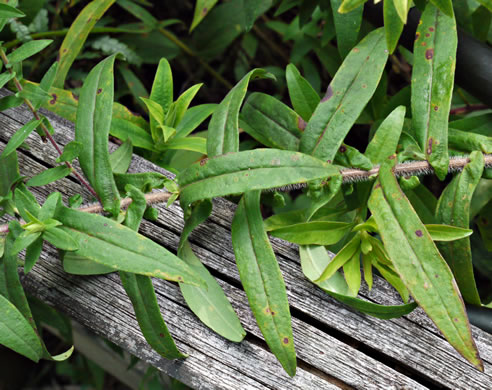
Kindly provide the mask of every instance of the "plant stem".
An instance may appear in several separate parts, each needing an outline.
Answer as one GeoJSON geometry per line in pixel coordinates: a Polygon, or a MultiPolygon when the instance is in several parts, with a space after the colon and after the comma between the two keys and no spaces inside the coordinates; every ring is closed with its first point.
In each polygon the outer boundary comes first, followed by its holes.
{"type": "MultiPolygon", "coordinates": [[[[139,30],[135,29],[116,28],[108,27],[100,27],[94,28],[90,31],[90,34],[97,34],[118,33],[141,34],[150,32],[151,30],[147,28],[139,30]]],[[[34,39],[39,39],[55,37],[64,36],[68,33],[69,29],[54,30],[36,33],[29,35],[34,39]]],[[[4,44],[3,46],[5,49],[9,49],[21,43],[22,43],[19,39],[15,39],[4,44]]]]}
{"type": "MultiPolygon", "coordinates": [[[[71,171],[84,187],[86,187],[91,194],[102,204],[102,202],[100,198],[96,192],[91,186],[73,167],[71,163],[67,161],[65,164],[71,171]]],[[[62,150],[53,138],[45,124],[41,122],[40,126],[43,131],[45,135],[56,150],[59,155],[62,156],[62,150]]],[[[24,101],[37,121],[41,119],[36,109],[32,104],[29,99],[25,98],[24,97],[24,101]]],[[[8,67],[9,61],[3,49],[0,49],[0,57],[4,64],[12,75],[13,69],[8,67]]],[[[12,77],[16,88],[20,93],[23,89],[22,86],[17,78],[18,77],[12,77]]]]}
{"type": "Polygon", "coordinates": [[[192,49],[182,41],[173,34],[165,29],[161,27],[159,27],[158,31],[167,38],[175,44],[188,55],[196,59],[210,75],[214,77],[218,81],[224,85],[228,89],[232,89],[233,85],[217,72],[206,62],[192,49]]]}
{"type": "Polygon", "coordinates": [[[450,115],[461,115],[476,111],[485,110],[490,108],[490,107],[484,104],[475,104],[473,105],[467,105],[463,107],[461,107],[455,108],[450,110],[450,115]]]}
{"type": "MultiPolygon", "coordinates": [[[[145,194],[146,204],[151,205],[161,203],[168,201],[172,194],[168,192],[154,192],[156,193],[145,194]]],[[[89,213],[98,214],[104,212],[103,208],[99,203],[94,205],[86,206],[76,209],[79,211],[89,213]]],[[[120,204],[121,209],[125,209],[132,203],[133,199],[129,198],[122,198],[120,204]]],[[[0,235],[5,235],[9,233],[8,224],[0,225],[0,235]]]]}

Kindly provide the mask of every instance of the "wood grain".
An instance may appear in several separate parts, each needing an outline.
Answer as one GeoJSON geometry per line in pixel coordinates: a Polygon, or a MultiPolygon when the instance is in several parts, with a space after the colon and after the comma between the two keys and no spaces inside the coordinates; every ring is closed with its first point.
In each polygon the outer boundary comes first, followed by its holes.
{"type": "MultiPolygon", "coordinates": [[[[418,310],[403,318],[383,321],[356,312],[328,296],[305,279],[301,271],[296,246],[277,239],[271,240],[286,282],[293,319],[294,335],[299,364],[298,375],[290,380],[265,346],[248,306],[235,265],[230,236],[230,227],[235,205],[223,199],[215,199],[213,215],[191,235],[190,239],[195,253],[217,277],[248,333],[247,339],[239,345],[226,341],[201,324],[186,306],[176,285],[155,279],[156,290],[163,314],[179,347],[191,356],[184,361],[166,361],[153,352],[145,342],[136,323],[133,311],[116,274],[97,277],[76,277],[63,272],[53,247],[44,252],[42,260],[23,281],[29,292],[69,315],[84,325],[193,388],[254,389],[270,388],[281,389],[325,389],[346,388],[377,389],[381,388],[412,389],[431,387],[443,388],[482,389],[489,388],[492,381],[492,336],[475,328],[473,333],[485,364],[485,374],[480,373],[467,364],[446,341],[424,313],[418,310]]],[[[159,220],[154,223],[145,220],[141,227],[141,233],[175,252],[183,224],[181,208],[176,204],[168,208],[159,205],[159,220]]],[[[43,144],[34,133],[27,141],[31,150],[18,153],[22,174],[29,178],[55,163],[56,156],[48,144],[43,144]]],[[[0,114],[0,150],[4,147],[12,133],[31,118],[23,106],[0,114]]],[[[61,192],[64,200],[76,193],[81,193],[88,200],[91,196],[71,176],[51,185],[33,189],[40,202],[53,190],[61,192]]],[[[374,290],[363,289],[361,296],[375,302],[389,304],[401,303],[393,290],[382,280],[376,277],[374,290]]],[[[46,112],[56,130],[55,139],[63,146],[73,139],[73,124],[46,112]]],[[[131,168],[132,172],[158,171],[170,177],[174,176],[135,155],[131,168]]],[[[7,93],[0,90],[0,97],[7,93]]]]}

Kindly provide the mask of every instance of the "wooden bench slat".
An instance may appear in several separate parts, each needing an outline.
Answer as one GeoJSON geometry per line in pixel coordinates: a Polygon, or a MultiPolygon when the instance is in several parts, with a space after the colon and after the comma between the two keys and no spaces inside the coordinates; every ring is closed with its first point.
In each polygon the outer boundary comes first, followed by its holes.
{"type": "MultiPolygon", "coordinates": [[[[398,387],[419,388],[419,384],[388,366],[397,361],[399,366],[420,372],[424,383],[435,383],[452,388],[487,388],[491,382],[492,336],[475,328],[473,332],[485,364],[486,374],[480,374],[464,361],[442,337],[427,316],[419,310],[403,318],[387,321],[379,320],[355,312],[331,298],[304,279],[300,269],[296,246],[277,239],[271,240],[287,285],[290,305],[302,314],[302,319],[293,318],[294,335],[299,358],[308,371],[300,369],[298,376],[314,384],[324,373],[357,388],[379,388],[394,385],[398,387]],[[326,333],[325,327],[334,329],[361,343],[375,351],[391,358],[384,364],[326,333]],[[359,362],[361,369],[352,367],[354,361],[359,362]],[[323,324],[321,329],[315,328],[317,323],[323,324]],[[308,370],[315,370],[317,374],[310,374],[308,370]]],[[[216,199],[214,203],[214,212],[210,219],[196,230],[191,237],[193,249],[203,262],[227,280],[233,280],[236,285],[239,280],[233,257],[229,229],[235,206],[224,199],[216,199]]],[[[170,208],[159,207],[160,215],[157,224],[145,221],[140,232],[171,249],[175,249],[183,225],[181,209],[174,205],[170,208]]],[[[30,155],[48,165],[54,164],[55,157],[49,145],[44,145],[31,136],[28,143],[32,146],[31,151],[21,155],[23,172],[39,173],[40,165],[30,155]]],[[[247,307],[244,292],[220,280],[248,332],[257,338],[260,334],[247,307]]],[[[0,138],[4,144],[19,125],[15,122],[25,123],[32,117],[23,107],[0,114],[1,133],[0,138]]],[[[393,304],[398,302],[394,292],[377,278],[372,292],[363,290],[361,295],[380,303],[393,304]]],[[[175,286],[157,280],[157,292],[162,299],[171,299],[186,313],[191,316],[175,286]]],[[[56,138],[62,146],[74,138],[71,123],[47,113],[57,131],[56,138]]],[[[68,178],[53,187],[35,189],[41,199],[55,187],[66,196],[79,191],[88,194],[68,178]]],[[[173,176],[139,157],[133,157],[132,170],[142,171],[157,170],[168,175],[173,176]]],[[[180,333],[175,336],[197,354],[196,359],[209,359],[207,351],[197,347],[190,340],[180,340],[180,333]]],[[[37,283],[43,285],[42,279],[37,280],[38,270],[37,266],[35,272],[26,279],[26,283],[34,277],[36,281],[31,285],[34,291],[37,283]]],[[[220,341],[229,344],[208,330],[192,316],[194,326],[202,328],[220,341]]],[[[101,296],[99,303],[112,302],[110,296],[101,296]]],[[[298,379],[291,380],[281,371],[289,385],[294,385],[298,379]]],[[[272,358],[271,354],[259,346],[249,343],[262,351],[272,358]]],[[[127,313],[135,325],[133,313],[127,313]]],[[[171,365],[167,361],[165,371],[170,370],[171,365]]],[[[224,371],[225,375],[230,375],[230,367],[224,371]]],[[[100,284],[107,277],[97,278],[100,284]]],[[[280,368],[278,364],[273,361],[269,364],[280,368]]],[[[257,377],[249,377],[255,384],[257,377]]],[[[179,364],[192,366],[193,362],[179,364]]],[[[242,357],[235,361],[240,365],[242,357]]],[[[199,371],[196,367],[194,373],[198,375],[199,371]]]]}

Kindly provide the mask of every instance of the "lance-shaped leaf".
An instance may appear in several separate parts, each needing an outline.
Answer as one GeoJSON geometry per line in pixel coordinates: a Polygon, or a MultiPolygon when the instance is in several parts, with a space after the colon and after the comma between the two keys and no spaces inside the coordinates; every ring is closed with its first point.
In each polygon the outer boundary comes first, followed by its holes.
{"type": "Polygon", "coordinates": [[[178,256],[198,273],[205,281],[207,285],[207,289],[200,288],[186,284],[180,283],[180,289],[186,302],[190,308],[203,323],[222,336],[227,339],[234,342],[239,342],[244,338],[246,334],[234,310],[219,284],[197,257],[194,253],[188,241],[188,238],[192,231],[209,217],[212,211],[212,202],[209,200],[205,200],[194,205],[190,216],[186,219],[184,227],[182,231],[178,248],[178,256]]]}
{"type": "Polygon", "coordinates": [[[63,88],[66,77],[70,68],[83,46],[90,32],[96,23],[103,15],[106,11],[116,0],[94,0],[87,5],[78,15],[70,27],[68,32],[63,41],[59,51],[59,66],[54,83],[54,87],[63,88]]]}
{"type": "Polygon", "coordinates": [[[473,132],[468,132],[449,128],[448,133],[449,147],[458,150],[462,151],[471,152],[476,150],[480,150],[484,153],[492,153],[492,136],[486,136],[481,134],[477,134],[473,132]]]}
{"type": "Polygon", "coordinates": [[[324,97],[316,109],[305,130],[300,143],[300,151],[312,155],[321,159],[333,161],[336,153],[350,129],[375,91],[381,77],[388,55],[383,29],[377,29],[370,33],[349,53],[330,84],[324,97]]]}
{"type": "MultiPolygon", "coordinates": [[[[384,24],[387,46],[391,55],[393,53],[398,43],[398,41],[403,30],[404,23],[401,18],[396,7],[394,1],[390,0],[383,3],[383,8],[384,24]]],[[[405,11],[405,20],[407,15],[405,11]]]]}
{"type": "MultiPolygon", "coordinates": [[[[178,350],[172,337],[161,314],[160,309],[152,282],[150,276],[137,275],[127,272],[120,272],[119,274],[124,288],[131,301],[135,311],[136,317],[143,334],[149,345],[160,354],[169,359],[173,359],[187,357],[178,350]]],[[[138,231],[139,226],[146,208],[146,201],[143,193],[135,187],[130,186],[126,187],[133,201],[128,208],[127,214],[124,224],[133,230],[138,231]]]]}
{"type": "MultiPolygon", "coordinates": [[[[482,153],[475,151],[470,156],[470,162],[464,167],[463,171],[455,176],[442,193],[437,205],[436,214],[437,220],[441,223],[468,229],[469,223],[470,205],[473,193],[481,177],[484,167],[484,158],[482,153]]],[[[438,247],[452,270],[462,294],[466,302],[480,306],[481,302],[475,283],[470,242],[469,238],[463,238],[459,240],[443,243],[439,243],[438,247]]]]}
{"type": "Polygon", "coordinates": [[[343,13],[337,12],[343,0],[330,0],[333,13],[333,18],[337,39],[337,46],[342,59],[346,57],[346,56],[357,42],[357,40],[362,20],[362,15],[363,7],[358,7],[347,13],[343,13]]]}
{"type": "Polygon", "coordinates": [[[267,344],[290,376],[296,375],[296,356],[294,347],[291,320],[285,285],[276,259],[267,236],[263,228],[263,222],[260,209],[260,191],[251,191],[244,194],[237,208],[231,227],[232,241],[241,280],[254,316],[267,344]]]}
{"type": "Polygon", "coordinates": [[[404,122],[406,109],[405,106],[398,106],[388,115],[378,128],[374,136],[367,147],[364,155],[370,159],[373,164],[378,164],[391,155],[395,153],[397,148],[404,122]]]}
{"type": "Polygon", "coordinates": [[[0,4],[0,18],[2,19],[6,19],[24,17],[25,15],[22,11],[15,8],[7,4],[0,4]]]}
{"type": "Polygon", "coordinates": [[[108,138],[111,124],[114,90],[113,67],[116,56],[114,55],[102,61],[89,73],[82,88],[77,111],[77,117],[75,127],[75,140],[82,144],[79,157],[81,167],[85,175],[101,199],[105,210],[117,216],[120,203],[119,194],[114,181],[108,150],[108,138]]]}
{"type": "Polygon", "coordinates": [[[110,155],[110,162],[114,173],[124,174],[128,169],[130,165],[132,159],[133,151],[133,146],[131,142],[131,139],[127,139],[119,148],[110,155]]]}
{"type": "Polygon", "coordinates": [[[316,284],[327,293],[343,303],[354,308],[359,311],[372,316],[383,319],[387,319],[396,318],[410,313],[417,305],[413,303],[401,305],[382,305],[360,299],[349,295],[349,291],[347,283],[344,278],[339,272],[335,272],[330,278],[318,283],[315,282],[320,276],[323,271],[332,260],[323,246],[318,246],[311,245],[307,246],[300,246],[299,251],[303,273],[309,280],[316,284]]]}
{"type": "Polygon", "coordinates": [[[300,139],[305,123],[296,113],[283,103],[277,99],[269,95],[261,93],[252,93],[246,101],[242,110],[242,117],[249,125],[242,128],[249,134],[264,145],[273,148],[287,150],[297,151],[300,139]]]}
{"type": "Polygon", "coordinates": [[[33,177],[27,181],[26,186],[43,186],[60,179],[67,176],[71,173],[70,169],[64,165],[63,165],[47,169],[43,171],[39,174],[33,177]]]}
{"type": "Polygon", "coordinates": [[[448,119],[453,89],[456,58],[457,40],[456,23],[454,17],[447,16],[442,11],[431,4],[427,4],[416,33],[416,39],[414,45],[414,64],[412,74],[412,91],[411,98],[413,126],[417,140],[427,159],[434,169],[438,177],[442,180],[447,175],[449,162],[448,151],[448,119]]]}
{"type": "Polygon", "coordinates": [[[251,190],[272,188],[285,186],[291,184],[330,177],[338,174],[337,169],[331,165],[310,156],[295,152],[267,149],[257,149],[249,151],[239,152],[204,160],[191,166],[179,174],[177,179],[179,184],[181,193],[180,200],[181,206],[185,207],[197,200],[241,193],[251,190]]]}
{"type": "Polygon", "coordinates": [[[190,29],[190,33],[197,26],[216,4],[218,0],[197,0],[196,2],[193,20],[190,29]]]}
{"type": "Polygon", "coordinates": [[[439,252],[432,239],[400,188],[392,170],[396,162],[396,156],[392,156],[380,167],[379,181],[373,189],[368,205],[375,219],[386,250],[396,271],[416,301],[426,312],[452,346],[477,368],[483,372],[483,365],[471,334],[470,328],[462,298],[451,271],[439,252]]]}
{"type": "Polygon", "coordinates": [[[313,221],[296,224],[271,230],[270,234],[273,236],[284,239],[284,240],[302,245],[316,244],[319,245],[333,245],[342,239],[344,235],[350,231],[354,224],[343,222],[321,221],[313,221]]]}
{"type": "Polygon", "coordinates": [[[439,224],[425,224],[426,228],[429,233],[434,241],[452,241],[457,240],[468,237],[473,233],[473,230],[449,225],[439,224]]]}
{"type": "Polygon", "coordinates": [[[338,12],[343,13],[347,13],[355,9],[365,3],[368,0],[343,0],[342,4],[341,5],[338,10],[338,12]]]}
{"type": "Polygon", "coordinates": [[[65,352],[55,356],[52,356],[47,349],[43,341],[39,338],[36,325],[34,321],[26,295],[20,281],[17,262],[17,255],[12,254],[12,246],[16,237],[20,235],[22,231],[20,224],[16,221],[12,221],[9,225],[9,233],[6,240],[5,247],[5,253],[3,259],[3,268],[6,292],[6,296],[9,300],[18,310],[36,334],[38,338],[38,342],[41,346],[42,358],[55,361],[63,361],[70,357],[73,351],[73,346],[65,352]]]}
{"type": "Polygon", "coordinates": [[[244,76],[233,89],[229,92],[216,109],[209,123],[208,132],[207,153],[209,157],[213,157],[231,152],[237,152],[239,149],[239,111],[247,90],[249,83],[251,79],[266,77],[272,77],[265,71],[261,69],[254,69],[244,76]]]}
{"type": "Polygon", "coordinates": [[[40,360],[43,354],[43,349],[39,339],[31,325],[28,322],[15,306],[0,294],[0,311],[2,314],[0,317],[0,344],[5,346],[26,357],[36,362],[40,360]]]}
{"type": "Polygon", "coordinates": [[[286,69],[286,78],[290,100],[295,111],[307,122],[308,122],[320,101],[320,98],[318,94],[307,80],[303,77],[301,75],[299,71],[294,64],[289,64],[286,69]]]}
{"type": "Polygon", "coordinates": [[[64,225],[58,228],[62,229],[71,235],[78,243],[80,247],[74,254],[79,255],[114,269],[148,276],[152,276],[164,279],[204,286],[205,284],[200,277],[177,257],[156,243],[130,229],[102,216],[85,213],[59,205],[54,217],[64,225]]]}
{"type": "Polygon", "coordinates": [[[33,119],[29,122],[23,126],[12,135],[0,156],[0,158],[6,156],[16,150],[25,141],[32,131],[38,127],[42,121],[42,119],[38,120],[33,119]]]}
{"type": "Polygon", "coordinates": [[[449,16],[452,17],[454,16],[452,0],[430,0],[430,2],[434,4],[437,7],[444,13],[449,16]]]}
{"type": "Polygon", "coordinates": [[[7,56],[10,63],[14,64],[22,61],[36,54],[41,51],[54,41],[48,39],[46,40],[35,40],[27,42],[7,56]]]}

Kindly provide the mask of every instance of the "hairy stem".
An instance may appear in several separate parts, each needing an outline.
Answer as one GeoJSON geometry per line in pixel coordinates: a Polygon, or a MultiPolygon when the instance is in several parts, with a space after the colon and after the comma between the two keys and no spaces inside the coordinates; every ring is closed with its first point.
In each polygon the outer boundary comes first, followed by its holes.
{"type": "MultiPolygon", "coordinates": [[[[169,200],[169,199],[172,194],[168,192],[156,192],[145,195],[146,203],[148,206],[154,204],[163,203],[169,200]]],[[[89,213],[98,214],[103,213],[103,208],[99,203],[94,205],[84,206],[76,210],[89,213]]],[[[134,201],[130,198],[122,198],[120,205],[121,209],[125,209],[134,201]]],[[[0,225],[0,235],[8,234],[8,224],[0,225]]],[[[21,221],[22,224],[24,221],[21,221]]]]}
{"type": "MultiPolygon", "coordinates": [[[[91,194],[102,204],[101,200],[97,193],[91,186],[73,167],[71,163],[67,161],[65,164],[84,187],[86,187],[91,194]]],[[[44,133],[46,138],[48,139],[55,149],[60,156],[62,155],[62,150],[53,138],[45,124],[41,122],[40,126],[44,133]]],[[[25,98],[24,97],[24,101],[37,121],[41,119],[37,111],[29,99],[25,98]]],[[[13,69],[10,67],[8,67],[9,61],[3,49],[0,49],[0,57],[6,67],[11,74],[13,73],[13,69]]],[[[13,81],[17,90],[20,92],[24,89],[23,88],[18,79],[14,76],[13,81]]]]}

